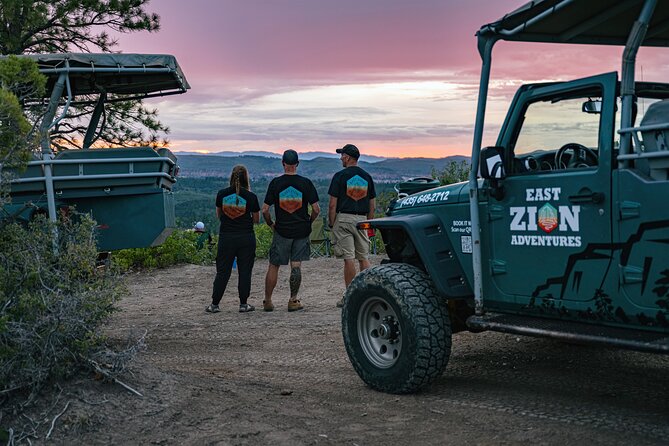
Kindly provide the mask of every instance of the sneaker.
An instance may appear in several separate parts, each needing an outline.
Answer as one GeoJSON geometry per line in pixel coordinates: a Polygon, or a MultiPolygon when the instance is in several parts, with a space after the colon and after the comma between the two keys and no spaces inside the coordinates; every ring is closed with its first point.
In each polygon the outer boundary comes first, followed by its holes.
{"type": "Polygon", "coordinates": [[[344,305],[344,298],[342,297],[338,302],[337,300],[336,307],[338,308],[342,308],[344,305]]]}
{"type": "Polygon", "coordinates": [[[295,299],[297,300],[289,300],[288,305],[288,311],[290,312],[303,310],[304,308],[300,301],[300,300],[295,299]]]}
{"type": "Polygon", "coordinates": [[[270,312],[274,310],[274,306],[272,302],[270,300],[269,302],[264,300],[263,301],[263,310],[267,312],[270,312]]]}
{"type": "Polygon", "coordinates": [[[218,305],[211,304],[207,307],[206,307],[205,311],[211,313],[215,313],[220,312],[220,309],[218,305]]]}
{"type": "Polygon", "coordinates": [[[250,312],[255,310],[255,308],[253,305],[247,304],[241,304],[239,307],[239,312],[242,313],[250,312]]]}

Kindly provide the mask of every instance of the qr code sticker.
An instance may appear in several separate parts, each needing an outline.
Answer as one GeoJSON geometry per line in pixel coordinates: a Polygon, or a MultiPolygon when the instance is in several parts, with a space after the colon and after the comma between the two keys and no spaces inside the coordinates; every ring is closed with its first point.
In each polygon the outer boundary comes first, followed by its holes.
{"type": "Polygon", "coordinates": [[[472,237],[470,236],[461,236],[461,245],[462,253],[472,253],[472,237]]]}

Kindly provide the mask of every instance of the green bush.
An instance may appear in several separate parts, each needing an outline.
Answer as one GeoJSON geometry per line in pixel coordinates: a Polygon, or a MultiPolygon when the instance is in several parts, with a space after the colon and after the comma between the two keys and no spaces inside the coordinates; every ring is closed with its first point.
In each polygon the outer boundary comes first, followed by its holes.
{"type": "Polygon", "coordinates": [[[101,326],[115,310],[115,304],[124,291],[117,275],[110,268],[100,268],[96,265],[95,224],[89,217],[82,217],[53,224],[43,218],[37,218],[27,228],[14,223],[0,225],[0,337],[0,390],[5,393],[24,389],[32,397],[49,380],[67,376],[81,366],[91,369],[90,360],[106,348],[100,330],[101,326]]]}
{"type": "Polygon", "coordinates": [[[441,185],[447,185],[465,181],[468,181],[469,173],[471,166],[467,160],[463,160],[460,162],[451,161],[443,170],[438,170],[433,168],[431,174],[432,178],[439,180],[441,185]]]}
{"type": "Polygon", "coordinates": [[[271,244],[273,236],[273,232],[271,228],[265,224],[258,224],[254,227],[256,238],[256,258],[269,258],[269,251],[271,244]]]}
{"type": "MultiPolygon", "coordinates": [[[[53,223],[40,216],[23,225],[12,222],[6,209],[0,220],[0,419],[3,425],[0,429],[0,441],[16,444],[35,436],[35,428],[41,421],[35,422],[23,412],[36,400],[50,393],[40,391],[48,385],[79,370],[92,370],[114,380],[122,372],[142,342],[122,352],[116,352],[109,348],[101,332],[102,325],[116,309],[115,304],[124,292],[123,284],[112,268],[98,268],[95,238],[95,222],[88,217],[71,212],[61,221],[53,223]],[[31,421],[32,431],[26,425],[24,417],[31,421]],[[13,425],[24,426],[23,431],[14,429],[13,425]]],[[[42,98],[46,81],[33,60],[10,57],[0,60],[0,208],[11,204],[8,181],[14,169],[21,171],[38,147],[35,121],[28,120],[21,107],[27,97],[42,98]]],[[[45,111],[36,105],[31,116],[39,121],[45,111]]]]}
{"type": "MultiPolygon", "coordinates": [[[[175,230],[161,246],[146,248],[125,249],[113,252],[112,257],[113,264],[121,270],[126,271],[133,268],[160,268],[184,263],[197,264],[210,264],[216,261],[218,235],[212,236],[212,246],[206,246],[202,249],[197,249],[197,242],[198,234],[190,230],[175,230]]],[[[268,258],[273,235],[273,231],[265,224],[255,224],[254,228],[256,239],[256,258],[268,258]]],[[[376,254],[385,254],[385,247],[379,233],[373,240],[376,247],[376,254]]],[[[374,253],[374,245],[370,251],[374,253]]]]}
{"type": "Polygon", "coordinates": [[[381,234],[379,230],[376,231],[376,236],[371,239],[372,244],[370,248],[370,253],[374,253],[374,251],[377,255],[381,255],[386,253],[385,249],[385,245],[381,236],[381,234]]]}
{"type": "Polygon", "coordinates": [[[165,241],[162,245],[155,247],[126,249],[113,252],[111,261],[122,270],[127,270],[131,268],[146,268],[165,267],[183,263],[204,264],[211,263],[215,260],[217,236],[212,237],[212,246],[205,244],[202,249],[198,249],[197,242],[199,235],[191,230],[175,230],[165,241]]]}
{"type": "MultiPolygon", "coordinates": [[[[184,263],[199,264],[212,264],[215,260],[217,249],[218,235],[212,236],[212,245],[197,249],[197,240],[199,235],[191,230],[175,230],[161,246],[146,248],[125,249],[113,252],[111,261],[119,268],[125,271],[132,268],[160,268],[184,263]]],[[[254,228],[257,242],[256,257],[267,258],[272,239],[272,231],[266,224],[256,224],[254,228]]]]}

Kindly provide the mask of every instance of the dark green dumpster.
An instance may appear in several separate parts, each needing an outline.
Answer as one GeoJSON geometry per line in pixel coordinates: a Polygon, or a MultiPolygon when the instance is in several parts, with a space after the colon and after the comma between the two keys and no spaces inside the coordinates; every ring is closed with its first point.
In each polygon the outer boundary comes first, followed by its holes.
{"type": "Polygon", "coordinates": [[[46,214],[54,222],[59,212],[67,212],[73,206],[77,212],[89,213],[98,223],[98,248],[103,251],[159,245],[175,227],[174,203],[171,189],[176,180],[178,169],[176,157],[166,148],[135,147],[127,148],[93,148],[105,104],[110,101],[132,100],[183,93],[190,88],[175,58],[167,55],[117,54],[46,54],[26,56],[36,61],[41,71],[47,78],[49,104],[40,129],[44,137],[25,171],[17,173],[17,178],[11,181],[11,204],[2,209],[5,218],[29,220],[39,213],[46,214]],[[88,102],[97,95],[97,104],[91,116],[81,149],[63,150],[55,154],[51,147],[49,132],[67,113],[69,105],[81,101],[88,102]]]}

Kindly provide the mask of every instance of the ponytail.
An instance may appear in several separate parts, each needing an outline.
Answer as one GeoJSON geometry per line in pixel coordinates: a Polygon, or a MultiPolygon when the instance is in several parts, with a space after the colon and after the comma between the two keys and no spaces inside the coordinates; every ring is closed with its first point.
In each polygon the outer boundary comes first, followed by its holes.
{"type": "Polygon", "coordinates": [[[242,188],[250,191],[250,185],[248,172],[245,166],[241,165],[237,165],[233,167],[230,179],[230,186],[233,187],[237,196],[237,203],[238,205],[239,195],[242,188]]]}
{"type": "Polygon", "coordinates": [[[233,173],[234,182],[233,186],[235,190],[235,192],[238,196],[240,193],[240,177],[239,172],[234,172],[236,173],[233,173]]]}

